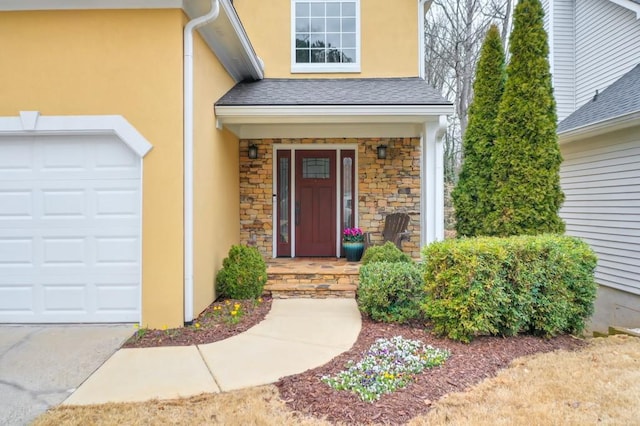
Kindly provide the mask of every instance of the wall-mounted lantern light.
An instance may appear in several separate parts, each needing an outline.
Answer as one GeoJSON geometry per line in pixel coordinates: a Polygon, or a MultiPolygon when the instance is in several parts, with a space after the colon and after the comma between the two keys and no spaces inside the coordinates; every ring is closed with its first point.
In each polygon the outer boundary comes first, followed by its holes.
{"type": "Polygon", "coordinates": [[[377,148],[377,158],[382,160],[387,158],[387,146],[385,145],[379,145],[377,148]]]}
{"type": "Polygon", "coordinates": [[[258,157],[258,150],[257,146],[252,144],[252,145],[249,146],[248,153],[248,158],[251,159],[257,159],[258,157]]]}

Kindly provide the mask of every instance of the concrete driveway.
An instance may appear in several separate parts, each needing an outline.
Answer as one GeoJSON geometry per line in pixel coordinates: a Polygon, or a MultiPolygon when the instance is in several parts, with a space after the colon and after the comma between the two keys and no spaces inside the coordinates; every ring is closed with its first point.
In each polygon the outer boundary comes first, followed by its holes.
{"type": "Polygon", "coordinates": [[[134,331],[131,325],[0,325],[0,396],[0,425],[25,425],[49,408],[62,402],[99,367],[105,362],[134,331]]]}

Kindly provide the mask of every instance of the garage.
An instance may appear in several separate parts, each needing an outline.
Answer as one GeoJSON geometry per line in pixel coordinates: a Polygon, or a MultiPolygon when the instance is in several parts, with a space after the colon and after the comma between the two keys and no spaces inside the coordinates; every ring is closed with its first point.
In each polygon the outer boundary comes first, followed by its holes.
{"type": "MultiPolygon", "coordinates": [[[[139,322],[141,297],[141,155],[133,149],[114,131],[97,134],[79,134],[75,132],[57,132],[52,135],[26,131],[0,134],[0,323],[66,323],[139,322]]],[[[35,118],[26,125],[36,128],[35,118]]]]}

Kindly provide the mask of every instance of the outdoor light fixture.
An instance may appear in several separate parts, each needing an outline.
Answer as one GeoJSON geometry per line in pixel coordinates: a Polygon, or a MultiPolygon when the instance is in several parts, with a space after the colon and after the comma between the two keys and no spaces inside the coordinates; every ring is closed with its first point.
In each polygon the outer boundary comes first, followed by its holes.
{"type": "Polygon", "coordinates": [[[251,159],[257,159],[258,157],[258,150],[257,146],[252,144],[252,145],[249,146],[248,153],[248,158],[251,159]]]}
{"type": "Polygon", "coordinates": [[[385,145],[379,145],[377,148],[377,158],[380,159],[386,159],[387,155],[387,146],[385,145]]]}

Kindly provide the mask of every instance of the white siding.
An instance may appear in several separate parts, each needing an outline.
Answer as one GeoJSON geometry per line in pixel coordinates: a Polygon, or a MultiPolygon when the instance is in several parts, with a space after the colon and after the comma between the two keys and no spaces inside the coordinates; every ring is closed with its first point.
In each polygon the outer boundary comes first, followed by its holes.
{"type": "Polygon", "coordinates": [[[557,111],[559,120],[564,119],[576,109],[575,100],[575,74],[574,13],[575,2],[572,0],[552,0],[553,8],[554,32],[553,37],[554,69],[552,70],[553,78],[554,92],[557,104],[557,111]]]}
{"type": "Polygon", "coordinates": [[[561,147],[565,162],[561,165],[561,182],[566,198],[560,213],[566,224],[568,234],[583,238],[596,252],[599,257],[596,278],[599,284],[640,295],[640,172],[640,128],[635,128],[622,132],[613,133],[585,141],[580,141],[561,147]]]}
{"type": "Polygon", "coordinates": [[[576,39],[575,43],[576,109],[592,98],[596,90],[602,91],[640,62],[640,22],[634,12],[606,0],[580,0],[575,2],[575,17],[576,39]]]}

